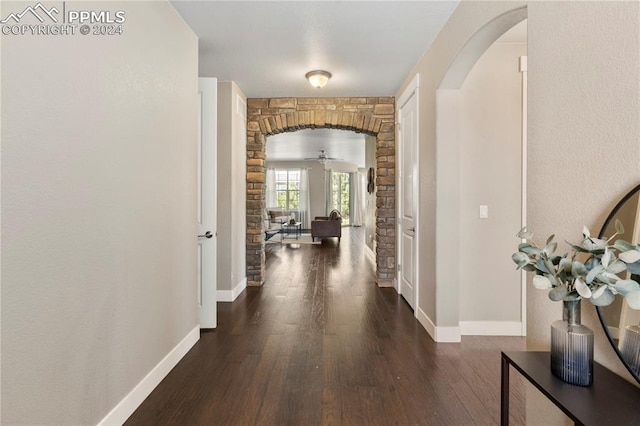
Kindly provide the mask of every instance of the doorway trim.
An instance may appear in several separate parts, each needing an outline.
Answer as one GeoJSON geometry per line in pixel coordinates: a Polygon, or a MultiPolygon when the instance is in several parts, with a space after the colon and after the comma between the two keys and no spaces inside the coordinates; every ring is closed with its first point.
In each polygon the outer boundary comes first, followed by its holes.
{"type": "MultiPolygon", "coordinates": [[[[416,162],[419,157],[419,119],[420,115],[419,88],[419,79],[420,73],[416,74],[399,98],[397,104],[397,112],[398,134],[400,134],[402,127],[402,110],[410,99],[415,98],[416,106],[416,115],[415,144],[412,148],[416,162]]],[[[406,172],[402,166],[401,155],[405,147],[403,142],[405,138],[399,138],[397,147],[398,155],[398,189],[397,193],[398,215],[397,235],[398,240],[396,246],[397,248],[398,268],[405,267],[401,265],[402,260],[401,253],[402,248],[400,240],[402,237],[401,223],[403,216],[403,209],[402,198],[404,189],[401,178],[406,172]]],[[[420,273],[419,275],[420,266],[418,261],[419,257],[420,244],[416,241],[414,247],[414,260],[413,264],[414,270],[414,316],[418,318],[419,307],[420,273]]],[[[420,205],[420,193],[419,189],[420,177],[420,168],[416,167],[414,171],[413,188],[414,192],[413,197],[416,208],[414,220],[414,233],[417,240],[420,230],[419,209],[416,207],[420,205]]],[[[399,270],[397,282],[397,290],[401,295],[405,291],[402,285],[402,275],[399,270]]]]}
{"type": "Polygon", "coordinates": [[[376,284],[381,287],[392,287],[395,276],[396,255],[395,204],[396,144],[395,121],[395,97],[358,97],[354,98],[255,98],[247,100],[248,111],[247,126],[246,222],[247,226],[246,244],[247,282],[248,286],[261,286],[266,278],[265,269],[264,221],[266,180],[265,175],[266,139],[271,135],[304,129],[327,128],[347,130],[376,136],[376,284]]]}

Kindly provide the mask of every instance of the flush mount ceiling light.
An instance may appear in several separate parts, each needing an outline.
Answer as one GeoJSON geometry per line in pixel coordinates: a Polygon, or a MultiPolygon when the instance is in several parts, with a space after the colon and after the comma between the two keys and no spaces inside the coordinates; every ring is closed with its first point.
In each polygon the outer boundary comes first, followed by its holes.
{"type": "Polygon", "coordinates": [[[305,76],[307,78],[311,85],[317,88],[321,88],[325,86],[331,77],[331,73],[323,70],[315,70],[307,73],[305,76]]]}

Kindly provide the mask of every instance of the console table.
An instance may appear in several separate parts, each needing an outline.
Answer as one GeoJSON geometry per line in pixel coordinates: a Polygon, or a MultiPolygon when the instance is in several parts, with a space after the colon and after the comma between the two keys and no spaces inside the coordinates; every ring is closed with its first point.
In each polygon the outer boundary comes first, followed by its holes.
{"type": "Polygon", "coordinates": [[[507,426],[509,422],[509,366],[512,366],[578,425],[595,425],[599,426],[610,425],[640,425],[640,389],[599,364],[594,362],[593,383],[590,387],[582,387],[568,384],[557,378],[550,371],[550,352],[502,352],[501,387],[501,426],[507,426]]]}

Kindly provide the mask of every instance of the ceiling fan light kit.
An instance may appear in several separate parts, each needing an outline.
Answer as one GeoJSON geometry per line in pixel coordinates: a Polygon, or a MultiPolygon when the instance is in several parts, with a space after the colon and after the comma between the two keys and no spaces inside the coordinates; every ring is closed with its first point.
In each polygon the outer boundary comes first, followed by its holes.
{"type": "Polygon", "coordinates": [[[315,70],[307,73],[305,76],[309,82],[313,87],[320,88],[324,87],[332,76],[329,72],[322,70],[315,70]]]}
{"type": "Polygon", "coordinates": [[[321,149],[320,154],[318,157],[318,161],[323,165],[328,161],[328,159],[326,155],[324,150],[322,150],[321,149]]]}
{"type": "Polygon", "coordinates": [[[343,161],[340,158],[328,157],[325,150],[319,150],[320,154],[317,157],[305,158],[306,161],[317,161],[321,164],[324,165],[329,161],[343,161]]]}

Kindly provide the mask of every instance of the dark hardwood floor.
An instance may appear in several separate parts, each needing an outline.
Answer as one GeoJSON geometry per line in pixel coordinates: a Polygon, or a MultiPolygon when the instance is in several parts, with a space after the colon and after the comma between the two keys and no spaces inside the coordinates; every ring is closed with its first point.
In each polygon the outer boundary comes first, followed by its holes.
{"type": "MultiPolygon", "coordinates": [[[[364,255],[362,229],[344,229],[342,241],[324,240],[321,245],[301,245],[297,248],[275,244],[267,247],[267,280],[262,288],[248,288],[234,303],[218,303],[218,329],[201,333],[201,339],[160,384],[129,419],[128,425],[498,425],[500,412],[500,350],[525,350],[525,339],[513,337],[464,337],[461,344],[436,344],[416,320],[409,306],[394,290],[377,288],[374,283],[374,265],[364,255]]],[[[517,374],[511,374],[511,425],[524,424],[524,384],[517,374]]]]}

